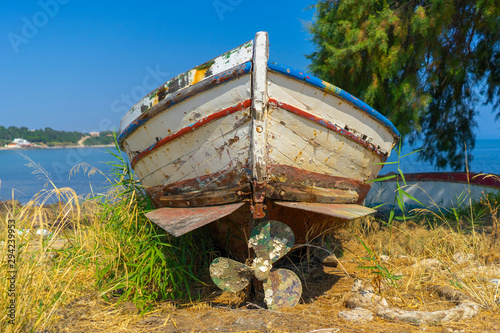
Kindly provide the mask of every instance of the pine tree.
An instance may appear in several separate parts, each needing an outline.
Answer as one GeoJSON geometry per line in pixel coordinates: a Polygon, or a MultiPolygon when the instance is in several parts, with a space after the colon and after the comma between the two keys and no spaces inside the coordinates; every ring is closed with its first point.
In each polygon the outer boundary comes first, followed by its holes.
{"type": "Polygon", "coordinates": [[[477,108],[483,101],[492,106],[498,121],[500,113],[500,0],[429,0],[425,1],[365,0],[319,0],[315,6],[316,18],[309,28],[317,51],[307,57],[312,61],[310,68],[313,73],[359,97],[388,117],[403,135],[414,145],[420,140],[424,148],[420,153],[421,157],[440,168],[448,166],[456,170],[465,168],[465,145],[468,150],[474,149],[477,108]]]}

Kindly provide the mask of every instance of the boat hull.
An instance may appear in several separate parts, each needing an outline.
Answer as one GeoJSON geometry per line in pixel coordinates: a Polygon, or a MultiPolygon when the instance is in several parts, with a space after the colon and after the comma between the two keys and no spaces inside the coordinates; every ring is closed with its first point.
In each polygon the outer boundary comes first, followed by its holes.
{"type": "Polygon", "coordinates": [[[167,83],[147,96],[133,108],[122,121],[119,141],[122,148],[128,155],[135,172],[156,207],[165,209],[149,215],[151,219],[171,233],[179,235],[210,223],[214,240],[218,232],[226,240],[230,229],[235,238],[247,238],[255,218],[277,219],[290,225],[300,240],[311,233],[307,230],[313,227],[303,220],[309,219],[313,225],[322,225],[328,215],[334,219],[359,217],[374,212],[360,206],[371,187],[365,182],[376,178],[384,161],[399,138],[399,133],[387,119],[355,97],[336,87],[307,74],[268,60],[267,33],[258,33],[255,40],[225,54],[174,79],[175,84],[167,83]],[[298,202],[307,206],[293,207],[278,204],[282,202],[298,202]],[[212,207],[197,214],[193,213],[196,207],[212,207]],[[342,204],[354,205],[349,209],[345,209],[342,204]],[[218,217],[224,222],[213,223],[218,217]],[[234,203],[245,203],[237,208],[234,203]],[[172,218],[178,212],[180,219],[172,218]],[[189,217],[197,223],[188,223],[189,217]]]}
{"type": "Polygon", "coordinates": [[[471,202],[478,202],[484,198],[488,193],[500,193],[500,175],[459,172],[437,172],[433,173],[415,173],[405,174],[406,186],[400,178],[394,178],[379,182],[374,183],[366,199],[366,204],[370,206],[376,206],[384,204],[379,210],[389,210],[394,208],[395,196],[398,185],[397,180],[403,189],[418,201],[403,196],[403,200],[407,209],[418,208],[425,208],[433,210],[456,208],[467,205],[471,202]]]}

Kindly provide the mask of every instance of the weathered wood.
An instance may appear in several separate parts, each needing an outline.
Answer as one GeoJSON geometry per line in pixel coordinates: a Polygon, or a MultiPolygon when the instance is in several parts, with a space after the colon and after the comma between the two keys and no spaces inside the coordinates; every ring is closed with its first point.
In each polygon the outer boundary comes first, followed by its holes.
{"type": "Polygon", "coordinates": [[[200,82],[207,81],[217,81],[217,79],[228,79],[228,73],[239,66],[252,60],[253,52],[253,41],[249,41],[234,49],[186,72],[181,74],[166,82],[161,86],[154,90],[132,107],[130,111],[124,116],[120,124],[120,131],[122,135],[122,141],[129,134],[126,129],[134,121],[139,118],[141,114],[147,113],[149,109],[164,100],[168,100],[174,96],[188,96],[183,91],[200,82]]]}
{"type": "Polygon", "coordinates": [[[239,202],[250,196],[251,192],[250,184],[245,184],[238,187],[229,187],[223,188],[213,191],[207,191],[205,190],[185,193],[177,195],[162,196],[159,200],[161,205],[165,207],[196,207],[218,205],[239,202]]]}
{"type": "Polygon", "coordinates": [[[250,156],[249,145],[250,120],[249,115],[250,109],[245,109],[209,123],[198,129],[188,133],[161,147],[136,164],[135,171],[142,184],[146,186],[169,185],[188,179],[200,178],[206,175],[213,175],[224,170],[233,169],[238,169],[240,173],[246,173],[250,178],[249,171],[244,169],[249,163],[250,156]]]}
{"type": "Polygon", "coordinates": [[[266,185],[266,196],[271,199],[278,200],[305,202],[334,203],[356,203],[358,200],[358,195],[355,191],[347,190],[312,187],[308,187],[299,185],[288,185],[281,183],[272,183],[272,182],[266,185]]]}
{"type": "Polygon", "coordinates": [[[267,65],[269,54],[269,50],[268,36],[266,32],[258,32],[255,37],[255,41],[253,58],[252,81],[252,96],[253,102],[252,109],[252,152],[251,156],[252,172],[252,181],[254,182],[253,199],[255,205],[252,207],[254,218],[263,218],[265,215],[262,204],[265,198],[265,188],[264,184],[267,174],[267,140],[266,117],[268,100],[267,85],[267,65]]]}
{"type": "Polygon", "coordinates": [[[225,216],[230,214],[245,204],[243,203],[237,203],[233,204],[220,206],[201,207],[189,208],[161,208],[148,213],[146,215],[150,220],[171,234],[177,237],[210,223],[225,216]]]}
{"type": "Polygon", "coordinates": [[[122,147],[132,162],[137,176],[156,206],[185,208],[246,202],[243,206],[209,227],[219,226],[217,234],[211,235],[216,242],[224,242],[233,237],[237,255],[248,253],[245,241],[254,218],[264,218],[267,205],[268,218],[286,222],[298,237],[300,243],[319,230],[340,222],[339,215],[345,216],[357,210],[357,206],[345,209],[297,204],[294,208],[275,205],[272,200],[294,201],[319,204],[362,203],[370,187],[366,182],[376,177],[384,160],[397,140],[397,131],[389,121],[370,107],[344,91],[310,75],[269,61],[269,47],[267,33],[258,32],[253,43],[231,51],[168,82],[137,104],[123,119],[120,137],[122,147]]]}

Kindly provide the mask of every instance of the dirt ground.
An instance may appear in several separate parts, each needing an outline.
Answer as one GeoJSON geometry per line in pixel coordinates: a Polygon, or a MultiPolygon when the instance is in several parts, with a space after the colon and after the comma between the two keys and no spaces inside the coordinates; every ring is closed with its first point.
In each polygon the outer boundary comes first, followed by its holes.
{"type": "MultiPolygon", "coordinates": [[[[345,300],[349,295],[356,277],[369,282],[372,278],[367,270],[357,268],[359,264],[348,256],[344,256],[340,262],[349,273],[349,278],[340,267],[327,267],[317,263],[310,263],[302,270],[303,294],[300,303],[293,308],[276,311],[266,310],[261,297],[256,297],[230,294],[211,289],[206,298],[192,304],[176,305],[167,302],[159,303],[149,312],[140,316],[135,306],[129,302],[118,305],[106,302],[97,295],[91,294],[74,300],[56,314],[58,321],[53,327],[48,328],[46,332],[323,332],[500,332],[500,314],[483,310],[474,318],[460,321],[430,325],[416,325],[399,321],[388,320],[377,317],[367,322],[355,322],[345,321],[339,318],[339,312],[351,310],[345,307],[345,300]]],[[[454,308],[456,304],[444,300],[429,292],[423,292],[420,296],[402,295],[405,305],[401,305],[401,300],[390,305],[399,305],[408,310],[419,310],[434,311],[454,308]]]]}

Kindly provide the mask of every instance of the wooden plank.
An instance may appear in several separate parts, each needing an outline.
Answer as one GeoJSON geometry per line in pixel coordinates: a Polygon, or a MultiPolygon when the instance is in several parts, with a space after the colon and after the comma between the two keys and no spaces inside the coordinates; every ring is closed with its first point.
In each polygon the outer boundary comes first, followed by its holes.
{"type": "Polygon", "coordinates": [[[278,183],[270,182],[266,186],[266,196],[271,199],[280,200],[295,201],[313,203],[311,202],[330,203],[354,203],[358,202],[359,197],[358,193],[352,190],[336,189],[303,186],[296,184],[290,185],[283,183],[278,183]]]}
{"type": "Polygon", "coordinates": [[[249,137],[250,127],[250,118],[246,115],[251,111],[247,109],[212,122],[175,140],[163,146],[136,164],[135,171],[144,186],[166,185],[186,179],[194,178],[224,170],[237,167],[241,168],[249,163],[249,151],[250,141],[249,137]]]}
{"type": "Polygon", "coordinates": [[[160,202],[162,206],[171,207],[195,207],[219,205],[243,201],[251,192],[250,184],[248,183],[240,186],[231,185],[231,186],[224,188],[220,188],[214,191],[201,190],[199,191],[184,193],[176,195],[165,195],[160,198],[160,202]]]}
{"type": "Polygon", "coordinates": [[[270,114],[268,125],[269,137],[268,149],[269,153],[268,164],[287,165],[313,172],[353,179],[359,181],[364,181],[373,179],[382,166],[373,163],[381,162],[380,158],[355,143],[320,125],[286,111],[279,109],[272,108],[270,114]]]}
{"type": "Polygon", "coordinates": [[[122,145],[125,152],[129,155],[131,159],[136,155],[158,141],[216,112],[223,109],[234,106],[246,100],[251,99],[251,75],[245,75],[226,83],[201,92],[193,96],[184,99],[164,110],[155,114],[149,121],[144,123],[132,132],[125,140],[122,145]]]}
{"type": "Polygon", "coordinates": [[[320,118],[336,124],[341,128],[347,127],[351,131],[361,137],[366,136],[366,140],[379,147],[383,153],[389,154],[394,144],[395,140],[391,131],[363,111],[357,108],[351,104],[331,94],[326,93],[318,88],[301,81],[296,80],[274,72],[269,72],[268,76],[270,84],[268,88],[269,94],[269,98],[286,103],[298,108],[309,112],[320,118]]]}
{"type": "Polygon", "coordinates": [[[161,208],[148,213],[146,215],[151,221],[174,236],[178,237],[191,231],[197,229],[232,213],[245,204],[242,202],[238,203],[220,206],[199,207],[191,208],[161,208]]]}
{"type": "Polygon", "coordinates": [[[264,218],[264,214],[262,205],[265,198],[265,188],[264,184],[267,174],[267,140],[266,117],[268,100],[267,85],[267,63],[269,55],[269,45],[267,32],[258,32],[255,37],[254,46],[252,77],[252,97],[253,101],[252,128],[252,151],[251,155],[252,175],[252,180],[254,183],[254,202],[258,207],[254,212],[254,217],[259,218],[264,218]]]}

